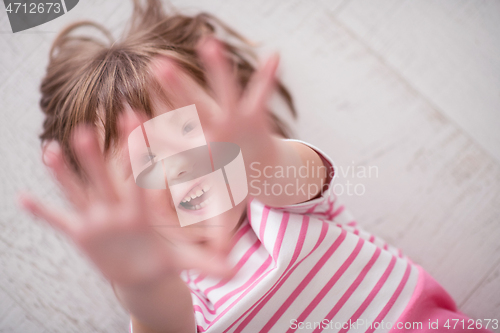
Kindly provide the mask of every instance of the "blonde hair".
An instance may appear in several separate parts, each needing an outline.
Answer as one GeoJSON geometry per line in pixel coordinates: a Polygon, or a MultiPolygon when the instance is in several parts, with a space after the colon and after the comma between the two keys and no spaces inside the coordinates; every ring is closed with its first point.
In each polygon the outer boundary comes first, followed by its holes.
{"type": "MultiPolygon", "coordinates": [[[[202,65],[197,55],[195,47],[202,36],[224,34],[235,42],[223,41],[228,58],[235,71],[239,84],[244,88],[255,69],[256,56],[251,48],[253,44],[215,17],[207,13],[201,13],[192,17],[175,12],[168,16],[159,0],[134,1],[134,7],[129,29],[120,41],[114,41],[109,31],[99,24],[89,21],[76,22],[65,28],[56,38],[52,46],[46,75],[42,81],[40,106],[45,115],[41,137],[42,143],[53,140],[59,143],[66,159],[77,173],[81,169],[70,144],[71,133],[77,124],[84,123],[98,125],[103,129],[103,148],[106,155],[117,142],[118,136],[117,122],[118,116],[123,110],[123,102],[127,103],[135,110],[149,117],[153,117],[152,100],[152,92],[159,91],[159,86],[148,70],[148,66],[154,57],[161,54],[166,54],[175,60],[181,68],[205,89],[208,89],[202,65]],[[83,27],[92,27],[101,32],[107,41],[91,36],[74,35],[74,31],[83,27]]],[[[271,122],[276,133],[289,137],[289,130],[278,117],[269,112],[271,122]]],[[[279,79],[277,83],[278,92],[285,100],[294,118],[296,113],[291,96],[279,79]]]]}

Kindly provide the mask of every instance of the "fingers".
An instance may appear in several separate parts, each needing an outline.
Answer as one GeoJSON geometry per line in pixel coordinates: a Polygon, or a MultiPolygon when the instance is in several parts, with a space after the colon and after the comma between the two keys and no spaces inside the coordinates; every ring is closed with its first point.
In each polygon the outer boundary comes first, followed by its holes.
{"type": "Polygon", "coordinates": [[[239,97],[239,85],[234,74],[231,70],[229,61],[225,57],[222,44],[214,38],[208,37],[201,41],[198,47],[198,53],[205,67],[209,84],[215,94],[216,99],[223,111],[227,114],[234,111],[239,97]]]}
{"type": "Polygon", "coordinates": [[[192,76],[184,72],[182,68],[172,59],[165,56],[154,60],[151,67],[154,74],[161,86],[164,92],[168,97],[169,106],[174,110],[178,108],[193,104],[197,106],[198,115],[202,125],[205,130],[211,128],[216,120],[221,119],[218,107],[212,107],[214,103],[207,103],[207,94],[199,84],[193,80],[192,76]]]}
{"type": "Polygon", "coordinates": [[[119,180],[124,180],[132,176],[133,178],[132,164],[131,164],[128,138],[131,132],[147,120],[145,116],[142,116],[138,114],[135,114],[128,104],[126,104],[124,112],[119,116],[118,121],[118,127],[120,147],[119,148],[120,154],[119,167],[122,172],[122,176],[119,180]]]}
{"type": "Polygon", "coordinates": [[[18,201],[22,208],[30,212],[30,213],[43,219],[56,229],[61,231],[66,234],[72,238],[76,237],[80,231],[80,227],[77,222],[76,218],[70,216],[64,213],[39,202],[30,195],[25,193],[24,193],[19,196],[18,201]]]}
{"type": "Polygon", "coordinates": [[[207,246],[215,255],[226,256],[230,252],[231,246],[231,240],[232,234],[224,222],[223,215],[219,215],[209,219],[211,228],[207,228],[207,236],[208,242],[207,246]]]}
{"type": "Polygon", "coordinates": [[[167,96],[173,110],[194,103],[192,89],[189,85],[188,77],[174,60],[166,56],[162,56],[152,62],[151,69],[159,83],[161,84],[163,91],[167,96]]]}
{"type": "Polygon", "coordinates": [[[229,277],[233,274],[231,266],[227,260],[227,256],[217,253],[207,246],[202,246],[181,240],[183,237],[177,238],[172,234],[175,234],[177,228],[168,228],[171,229],[167,234],[158,229],[154,230],[159,238],[162,240],[163,244],[168,246],[169,250],[173,252],[168,256],[175,261],[171,265],[171,266],[181,270],[188,269],[194,269],[201,270],[203,274],[213,274],[222,277],[229,277]]]}
{"type": "Polygon", "coordinates": [[[118,121],[118,125],[120,136],[120,151],[122,152],[120,160],[120,166],[124,175],[122,178],[126,184],[124,188],[123,198],[132,206],[138,208],[134,211],[140,212],[141,216],[136,217],[138,220],[147,224],[152,215],[148,210],[146,203],[145,192],[146,190],[137,185],[134,178],[130,156],[128,138],[131,132],[148,120],[146,116],[134,112],[128,104],[126,107],[125,112],[120,115],[118,121]]]}
{"type": "Polygon", "coordinates": [[[88,189],[95,193],[106,202],[118,201],[118,197],[111,179],[100,148],[94,131],[88,127],[80,126],[75,129],[72,139],[72,143],[75,148],[78,159],[83,168],[86,175],[90,183],[88,189]]]}
{"type": "Polygon", "coordinates": [[[246,90],[240,101],[241,112],[247,115],[257,116],[261,116],[265,114],[267,102],[274,90],[276,82],[275,76],[279,61],[279,56],[276,52],[265,63],[251,78],[246,90]]]}
{"type": "Polygon", "coordinates": [[[53,172],[63,191],[68,199],[76,209],[82,210],[86,208],[88,204],[88,199],[85,192],[86,191],[85,186],[81,180],[69,169],[63,159],[62,152],[58,144],[54,142],[51,144],[50,151],[47,151],[44,155],[44,162],[53,172]]]}

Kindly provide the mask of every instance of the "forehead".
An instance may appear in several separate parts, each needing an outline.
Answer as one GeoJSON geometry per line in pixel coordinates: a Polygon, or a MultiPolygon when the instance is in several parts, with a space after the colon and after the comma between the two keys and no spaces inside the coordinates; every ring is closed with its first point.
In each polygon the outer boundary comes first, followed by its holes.
{"type": "MultiPolygon", "coordinates": [[[[151,113],[147,120],[139,115],[145,114],[138,109],[144,109],[146,106],[137,102],[143,99],[138,96],[131,96],[138,93],[138,91],[127,91],[132,99],[132,102],[139,105],[131,105],[124,100],[122,103],[122,112],[128,113],[133,116],[142,123],[153,120],[155,118],[161,116],[163,123],[167,123],[171,126],[182,126],[187,118],[193,118],[189,110],[182,110],[182,112],[170,112],[194,104],[198,109],[201,119],[208,109],[213,109],[217,104],[205,87],[201,85],[187,72],[179,66],[175,65],[165,72],[160,70],[151,70],[152,76],[148,82],[142,82],[142,91],[147,94],[147,99],[149,100],[151,113]]],[[[167,62],[167,66],[172,64],[167,62]]],[[[124,144],[120,142],[120,147],[124,144]]],[[[103,127],[98,130],[104,130],[103,127]]],[[[102,133],[104,138],[104,131],[102,133]]]]}
{"type": "MultiPolygon", "coordinates": [[[[193,104],[200,108],[204,105],[214,103],[210,90],[196,79],[194,75],[171,60],[160,57],[157,57],[151,65],[152,81],[146,88],[151,99],[154,117],[155,116],[193,104]]],[[[172,115],[173,122],[178,115],[172,115]]]]}
{"type": "Polygon", "coordinates": [[[153,125],[161,123],[166,124],[180,126],[185,118],[189,116],[193,116],[192,111],[193,110],[181,108],[183,109],[169,110],[163,113],[157,115],[155,111],[155,117],[148,121],[147,123],[153,125]]]}
{"type": "MultiPolygon", "coordinates": [[[[195,103],[181,108],[165,112],[148,120],[143,123],[143,130],[148,137],[175,137],[175,133],[180,134],[179,130],[188,123],[197,122],[195,123],[200,124],[200,120],[198,114],[195,103]]],[[[150,144],[153,145],[150,138],[150,144]]]]}

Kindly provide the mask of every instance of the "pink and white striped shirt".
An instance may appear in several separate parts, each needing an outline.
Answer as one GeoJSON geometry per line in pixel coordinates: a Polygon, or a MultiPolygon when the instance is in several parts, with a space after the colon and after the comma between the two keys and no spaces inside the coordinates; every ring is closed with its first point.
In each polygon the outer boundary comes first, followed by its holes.
{"type": "MultiPolygon", "coordinates": [[[[457,312],[452,299],[432,278],[395,248],[360,228],[332,191],[326,191],[322,196],[304,203],[278,208],[271,208],[254,199],[249,201],[247,209],[247,218],[234,235],[234,244],[229,257],[236,270],[235,276],[229,280],[205,276],[192,270],[183,272],[181,276],[191,290],[198,332],[216,333],[229,332],[382,332],[397,331],[408,322],[412,323],[415,331],[427,331],[430,318],[468,318],[457,312]]],[[[318,152],[327,167],[334,169],[332,161],[315,147],[310,147],[318,152]]],[[[332,178],[328,188],[333,189],[332,178]]]]}

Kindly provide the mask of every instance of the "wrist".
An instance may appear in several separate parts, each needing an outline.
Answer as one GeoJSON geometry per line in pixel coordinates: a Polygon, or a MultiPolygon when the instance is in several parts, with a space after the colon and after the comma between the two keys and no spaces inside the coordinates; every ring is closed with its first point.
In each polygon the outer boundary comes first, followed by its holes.
{"type": "Polygon", "coordinates": [[[173,275],[147,285],[112,285],[116,296],[124,308],[135,318],[141,323],[150,328],[162,332],[184,332],[186,327],[193,327],[194,323],[191,295],[189,288],[180,277],[179,275],[173,275]]]}

